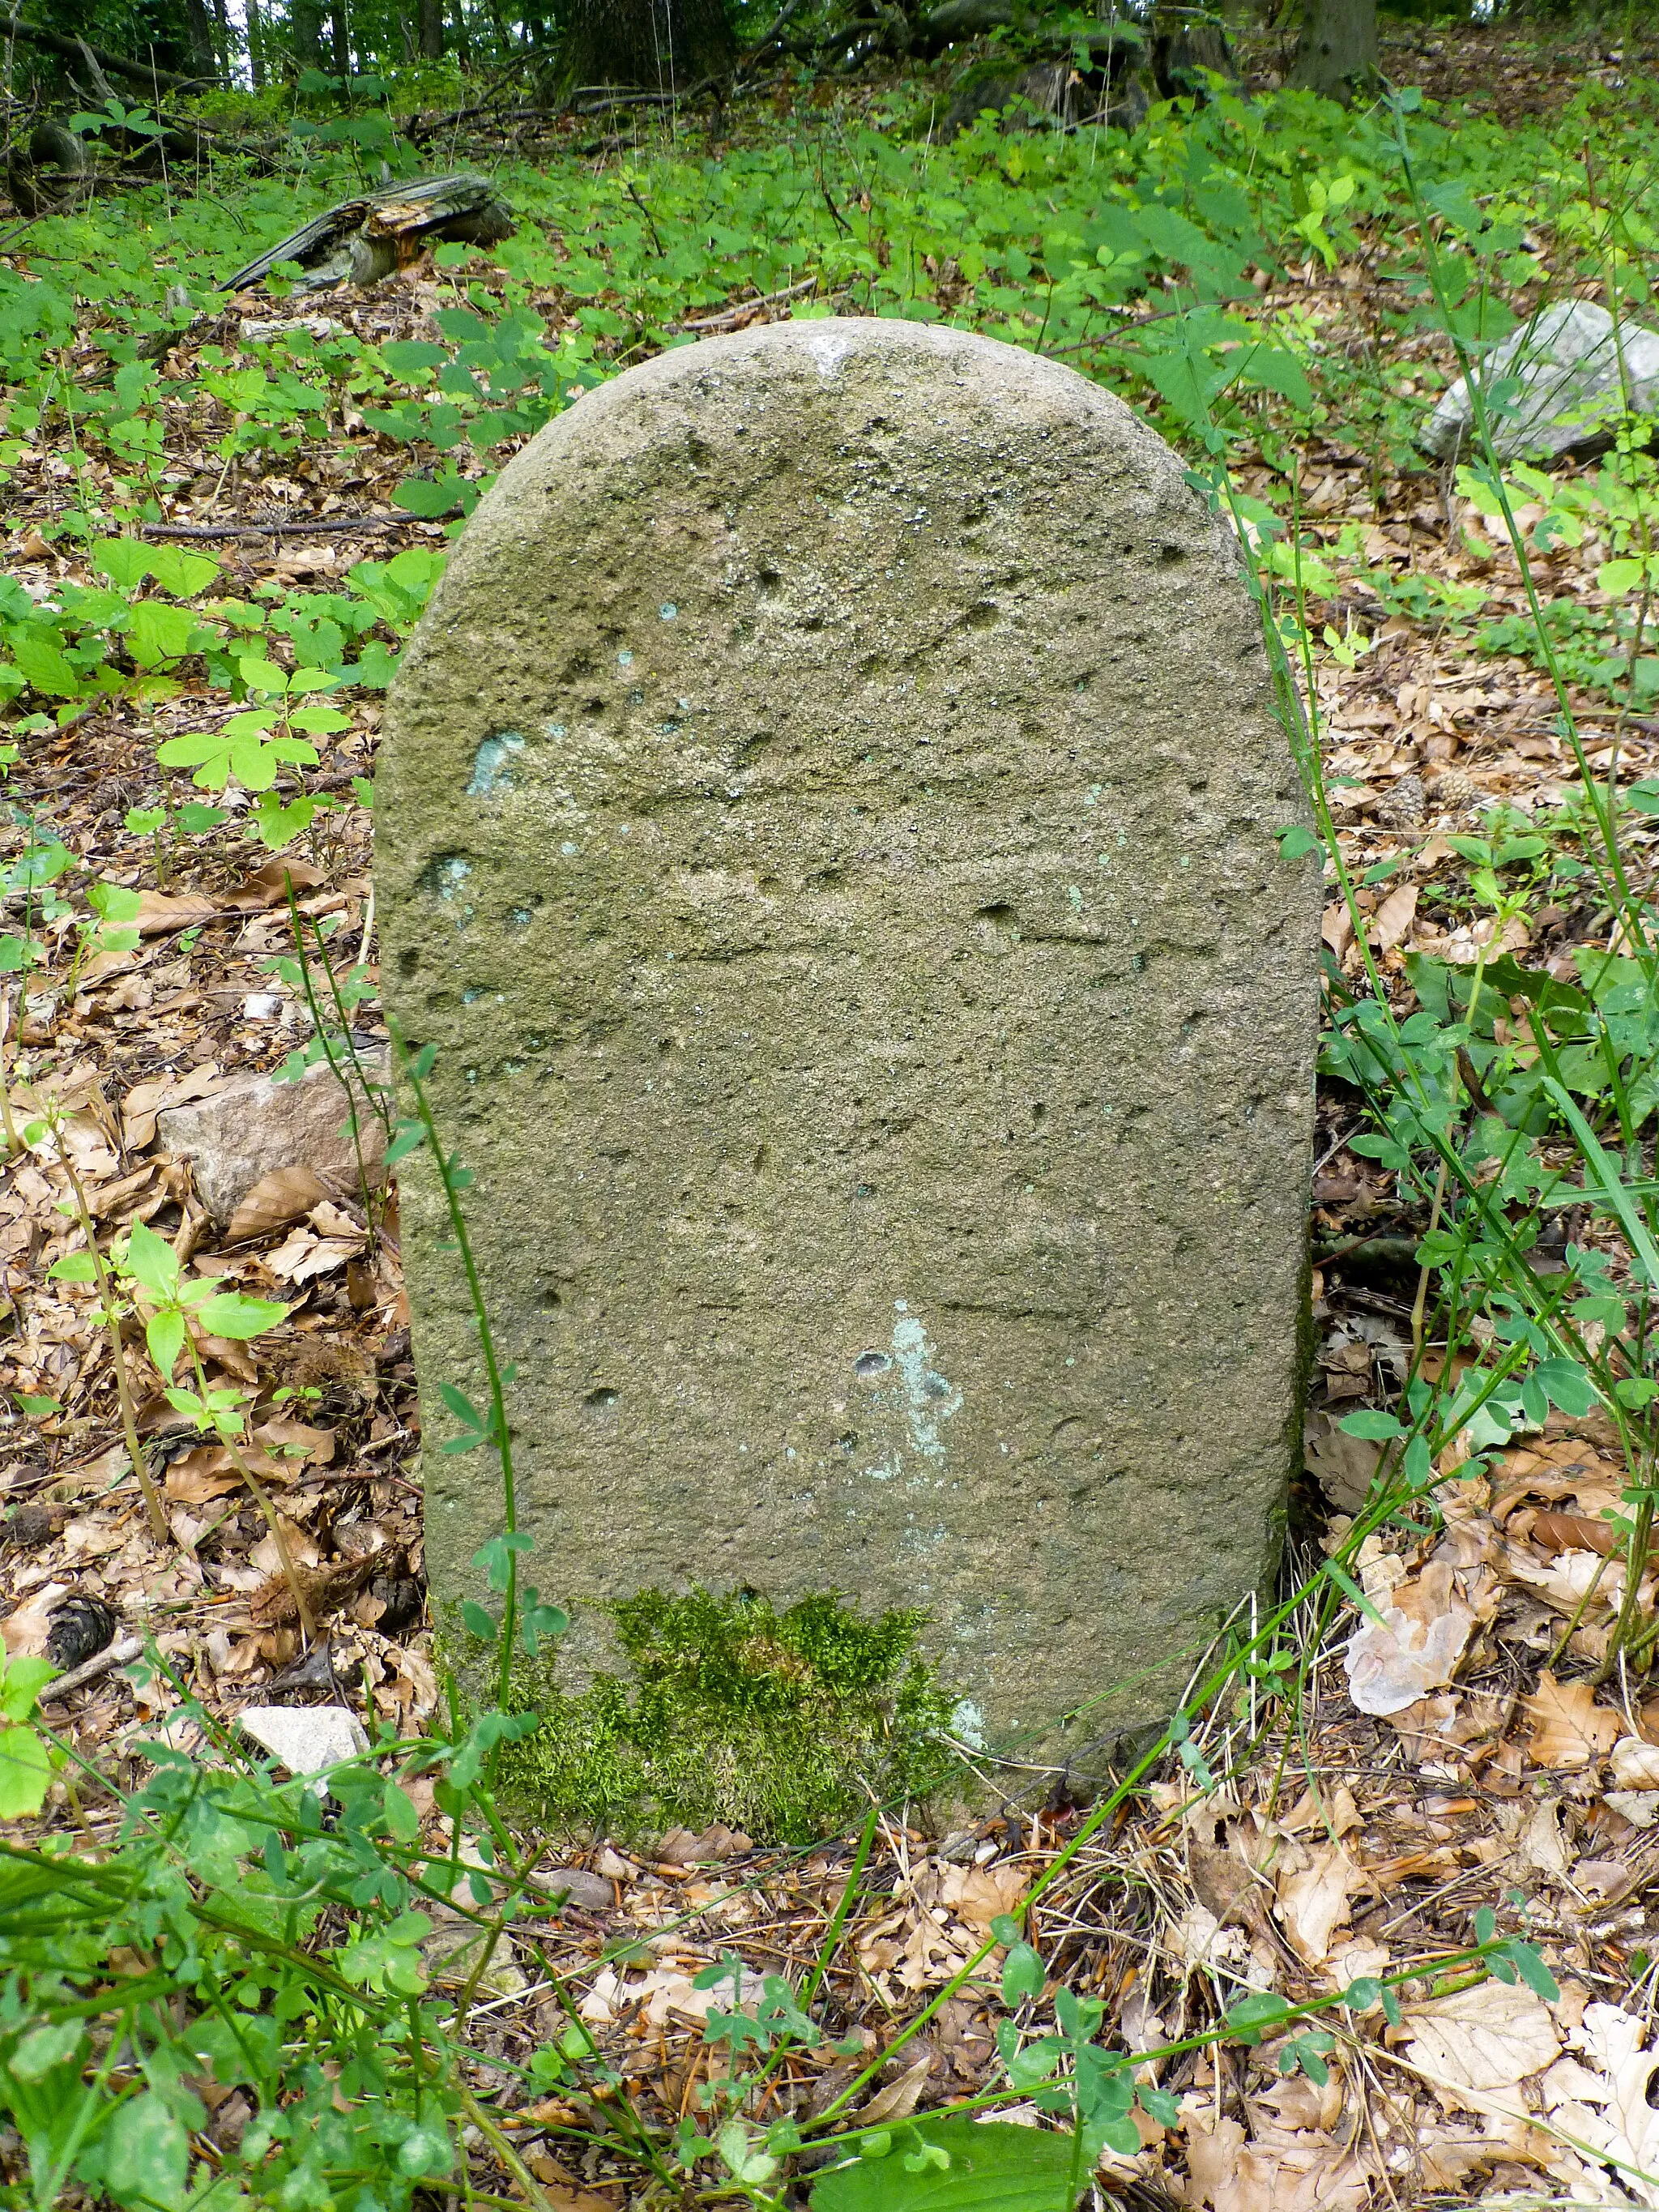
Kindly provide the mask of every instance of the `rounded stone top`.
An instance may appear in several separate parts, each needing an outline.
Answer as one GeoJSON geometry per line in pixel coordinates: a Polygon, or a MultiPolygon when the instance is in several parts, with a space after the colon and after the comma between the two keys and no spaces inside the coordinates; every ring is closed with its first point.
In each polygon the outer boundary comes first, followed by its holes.
{"type": "MultiPolygon", "coordinates": [[[[890,318],[838,317],[775,323],[671,349],[586,393],[545,428],[507,465],[467,536],[470,541],[498,531],[514,535],[514,521],[556,477],[568,485],[570,464],[601,469],[680,438],[695,438],[700,448],[774,432],[797,447],[803,438],[877,434],[886,447],[1042,443],[1056,434],[1073,441],[1079,468],[1102,464],[1137,481],[1152,497],[1197,508],[1178,455],[1121,401],[1067,366],[1014,345],[952,327],[890,318]]],[[[1231,568],[1237,559],[1229,531],[1212,517],[1215,549],[1231,568]]]]}

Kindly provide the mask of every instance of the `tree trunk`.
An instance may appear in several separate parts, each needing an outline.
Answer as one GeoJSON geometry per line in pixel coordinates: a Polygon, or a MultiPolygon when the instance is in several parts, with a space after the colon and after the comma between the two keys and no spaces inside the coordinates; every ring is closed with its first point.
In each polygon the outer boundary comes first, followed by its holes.
{"type": "Polygon", "coordinates": [[[211,22],[205,0],[185,0],[185,11],[190,41],[192,64],[200,76],[210,78],[216,74],[216,61],[211,22]]]}
{"type": "Polygon", "coordinates": [[[263,88],[265,81],[262,27],[258,9],[258,0],[245,0],[246,34],[251,85],[256,92],[263,88]]]}
{"type": "Polygon", "coordinates": [[[1294,85],[1319,93],[1347,106],[1352,101],[1356,84],[1362,85],[1377,74],[1379,62],[1376,0],[1304,0],[1304,21],[1289,81],[1294,85]]]}
{"type": "MultiPolygon", "coordinates": [[[[1221,19],[1190,5],[1159,5],[1154,8],[1151,21],[1151,52],[1154,78],[1159,94],[1164,98],[1193,97],[1201,101],[1206,95],[1211,73],[1235,83],[1238,71],[1221,19]]],[[[1307,0],[1307,5],[1318,5],[1318,0],[1307,0]]]]}
{"type": "Polygon", "coordinates": [[[722,0],[573,0],[565,21],[563,65],[573,84],[627,84],[663,90],[682,88],[728,70],[736,57],[736,40],[722,0]]]}
{"type": "Polygon", "coordinates": [[[347,79],[352,75],[346,0],[331,0],[330,13],[334,72],[343,79],[347,79]]]}
{"type": "Polygon", "coordinates": [[[300,69],[321,70],[323,60],[321,43],[321,13],[319,0],[293,0],[291,20],[295,59],[300,69]]]}
{"type": "Polygon", "coordinates": [[[419,52],[423,59],[441,59],[445,48],[445,31],[442,0],[419,0],[419,52]]]}

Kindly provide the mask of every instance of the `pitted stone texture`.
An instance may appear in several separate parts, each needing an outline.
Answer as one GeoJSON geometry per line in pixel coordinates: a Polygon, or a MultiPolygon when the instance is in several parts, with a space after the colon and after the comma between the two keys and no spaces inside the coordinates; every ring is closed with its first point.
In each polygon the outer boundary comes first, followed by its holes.
{"type": "MultiPolygon", "coordinates": [[[[1067,369],[975,336],[884,320],[777,325],[669,353],[585,397],[512,464],[476,515],[404,659],[389,709],[376,811],[387,989],[410,1040],[441,1048],[434,1084],[446,1137],[477,1176],[466,1200],[512,1386],[521,1515],[539,1541],[532,1579],[577,1611],[576,1659],[604,1649],[596,1603],[642,1589],[757,1588],[777,1604],[835,1589],[868,1611],[919,1605],[966,1735],[1065,1757],[1163,1711],[1180,1668],[1269,1568],[1296,1431],[1316,1011],[1317,865],[1276,851],[1303,802],[1231,538],[1186,485],[1177,458],[1119,403],[1067,369]]],[[[414,1175],[402,1218],[428,1433],[428,1558],[439,1600],[474,1589],[473,1551],[500,1523],[482,1455],[441,1456],[440,1379],[478,1389],[477,1348],[429,1179],[414,1175]]]]}

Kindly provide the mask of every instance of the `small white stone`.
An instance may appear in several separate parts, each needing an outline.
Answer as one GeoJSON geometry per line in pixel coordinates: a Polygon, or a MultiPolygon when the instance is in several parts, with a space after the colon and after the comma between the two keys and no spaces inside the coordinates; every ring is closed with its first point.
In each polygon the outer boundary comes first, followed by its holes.
{"type": "Polygon", "coordinates": [[[369,1747],[366,1732],[354,1715],[340,1706],[302,1707],[266,1706],[246,1708],[237,1717],[239,1728],[296,1776],[318,1774],[343,1762],[367,1753],[369,1747]]]}

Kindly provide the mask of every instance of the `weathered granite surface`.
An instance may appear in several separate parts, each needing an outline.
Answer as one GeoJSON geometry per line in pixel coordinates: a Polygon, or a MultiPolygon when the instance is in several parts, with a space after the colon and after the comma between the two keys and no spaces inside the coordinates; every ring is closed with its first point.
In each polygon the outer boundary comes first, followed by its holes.
{"type": "MultiPolygon", "coordinates": [[[[1279,858],[1274,835],[1304,815],[1231,537],[1184,483],[1181,461],[1121,404],[1066,368],[975,336],[896,321],[836,319],[779,325],[671,352],[585,397],[512,463],[474,518],[405,657],[389,707],[375,816],[387,994],[410,1041],[441,1048],[433,1087],[447,1137],[477,1176],[466,1200],[513,1386],[521,1515],[539,1541],[530,1578],[575,1611],[569,1666],[606,1650],[602,1601],[641,1589],[756,1588],[778,1604],[832,1589],[872,1611],[916,1604],[965,1731],[1042,1758],[1068,1755],[1163,1710],[1188,1655],[1268,1570],[1296,1434],[1316,1028],[1316,861],[1279,858]]],[[[471,1556],[501,1520],[485,1455],[441,1456],[441,1378],[480,1391],[477,1347],[428,1176],[408,1161],[402,1221],[428,1436],[428,1560],[440,1601],[477,1588],[471,1556]]]]}

